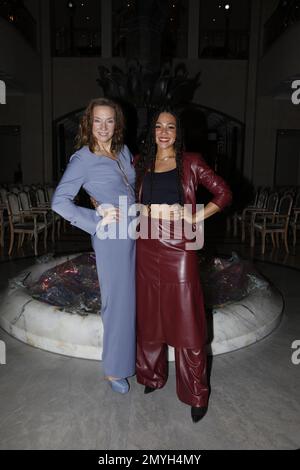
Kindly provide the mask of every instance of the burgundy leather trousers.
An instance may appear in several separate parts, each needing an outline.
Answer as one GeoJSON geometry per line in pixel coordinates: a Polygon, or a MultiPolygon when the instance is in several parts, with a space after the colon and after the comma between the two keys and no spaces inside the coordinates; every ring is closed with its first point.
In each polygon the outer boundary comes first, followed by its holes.
{"type": "MultiPolygon", "coordinates": [[[[204,407],[208,405],[208,401],[209,389],[207,383],[207,357],[205,347],[199,350],[183,348],[175,348],[176,386],[177,396],[182,402],[191,406],[200,407],[204,407]]],[[[137,380],[140,384],[154,388],[162,388],[166,383],[168,375],[167,345],[158,343],[140,343],[138,340],[137,347],[137,361],[136,368],[137,380]]]]}

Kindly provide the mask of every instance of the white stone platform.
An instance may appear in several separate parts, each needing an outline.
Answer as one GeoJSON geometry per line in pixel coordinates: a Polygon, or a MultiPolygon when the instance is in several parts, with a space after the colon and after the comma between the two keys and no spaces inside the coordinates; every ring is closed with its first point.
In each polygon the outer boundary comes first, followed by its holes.
{"type": "MultiPolygon", "coordinates": [[[[15,278],[11,279],[8,288],[0,293],[0,325],[3,329],[16,338],[32,346],[56,353],[81,358],[97,360],[101,360],[103,327],[101,317],[95,314],[81,315],[68,313],[58,308],[32,298],[22,283],[26,276],[30,276],[30,280],[35,281],[47,270],[79,255],[80,254],[60,257],[45,263],[37,263],[25,270],[15,278]]],[[[221,354],[248,346],[260,340],[271,333],[280,323],[283,307],[283,300],[281,294],[267,282],[263,282],[262,285],[241,301],[228,304],[213,311],[213,338],[208,347],[208,353],[214,355],[221,354]]],[[[169,348],[169,359],[174,361],[174,353],[173,348],[169,348]]]]}

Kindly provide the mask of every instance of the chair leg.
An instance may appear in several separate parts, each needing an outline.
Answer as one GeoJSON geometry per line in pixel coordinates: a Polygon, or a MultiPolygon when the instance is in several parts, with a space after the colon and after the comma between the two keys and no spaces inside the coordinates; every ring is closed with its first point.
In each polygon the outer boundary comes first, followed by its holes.
{"type": "Polygon", "coordinates": [[[60,239],[61,233],[61,220],[58,220],[57,225],[57,238],[60,239]]]}
{"type": "Polygon", "coordinates": [[[262,235],[262,254],[266,253],[265,252],[265,240],[266,234],[263,230],[262,235]]]}
{"type": "Polygon", "coordinates": [[[4,233],[5,229],[3,225],[0,230],[1,230],[0,244],[2,248],[3,246],[4,248],[4,233]]]}
{"type": "Polygon", "coordinates": [[[55,241],[55,221],[53,221],[52,225],[52,229],[51,234],[53,244],[55,241]]]}
{"type": "Polygon", "coordinates": [[[293,227],[293,247],[297,246],[296,245],[296,227],[293,227]]]}
{"type": "Polygon", "coordinates": [[[237,214],[234,214],[233,219],[233,234],[235,238],[237,235],[237,214]]]}
{"type": "Polygon", "coordinates": [[[38,234],[36,231],[34,234],[34,252],[36,257],[38,255],[37,246],[38,238],[38,234]]]}
{"type": "Polygon", "coordinates": [[[254,227],[251,227],[251,239],[250,246],[253,247],[255,246],[255,232],[254,227]]]}
{"type": "Polygon", "coordinates": [[[229,214],[226,218],[226,231],[227,233],[231,233],[231,217],[229,214]]]}
{"type": "Polygon", "coordinates": [[[22,234],[20,232],[18,235],[18,242],[17,246],[18,250],[20,249],[21,245],[22,234]]]}
{"type": "Polygon", "coordinates": [[[21,248],[23,246],[25,235],[26,234],[22,233],[21,240],[21,248]]]}
{"type": "Polygon", "coordinates": [[[288,234],[287,229],[284,233],[284,242],[287,254],[288,252],[289,254],[288,239],[288,234]]]}
{"type": "Polygon", "coordinates": [[[242,221],[242,242],[246,241],[245,240],[245,223],[246,222],[242,221]]]}
{"type": "Polygon", "coordinates": [[[274,234],[272,231],[271,235],[272,243],[273,247],[276,247],[275,236],[274,238],[274,234]]]}
{"type": "Polygon", "coordinates": [[[279,233],[277,232],[275,236],[276,236],[276,247],[279,248],[279,233]]]}
{"type": "Polygon", "coordinates": [[[10,239],[10,244],[8,253],[10,257],[13,248],[14,240],[14,231],[11,230],[10,239]]]}
{"type": "Polygon", "coordinates": [[[44,248],[46,252],[47,249],[47,227],[45,227],[44,232],[44,248]]]}

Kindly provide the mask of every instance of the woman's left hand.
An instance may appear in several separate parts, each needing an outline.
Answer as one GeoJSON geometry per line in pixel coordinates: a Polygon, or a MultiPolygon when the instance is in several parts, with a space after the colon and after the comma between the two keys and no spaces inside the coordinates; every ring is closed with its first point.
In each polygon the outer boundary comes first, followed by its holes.
{"type": "Polygon", "coordinates": [[[184,207],[179,204],[174,204],[170,206],[170,213],[172,220],[176,221],[181,220],[184,218],[184,207]]]}

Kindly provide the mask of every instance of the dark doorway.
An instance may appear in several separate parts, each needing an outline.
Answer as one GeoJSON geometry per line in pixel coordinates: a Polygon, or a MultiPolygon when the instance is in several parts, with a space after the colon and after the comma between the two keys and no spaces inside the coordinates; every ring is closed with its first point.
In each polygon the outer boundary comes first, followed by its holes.
{"type": "Polygon", "coordinates": [[[1,178],[0,176],[1,183],[18,183],[22,182],[21,154],[21,130],[20,126],[8,126],[2,125],[0,128],[0,137],[1,159],[1,178]]]}
{"type": "Polygon", "coordinates": [[[277,135],[276,156],[274,174],[274,186],[288,186],[292,185],[296,186],[300,184],[300,130],[278,130],[277,135]]]}

